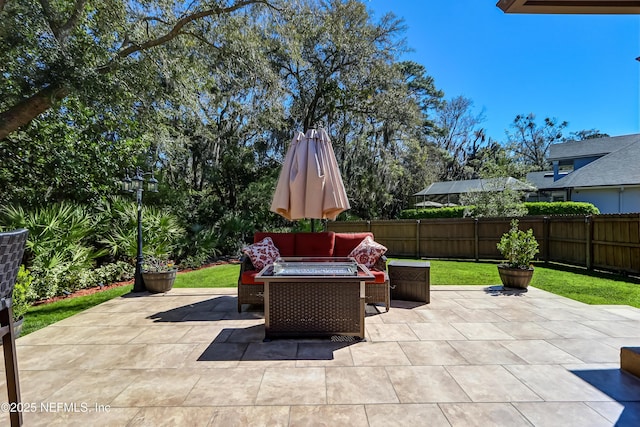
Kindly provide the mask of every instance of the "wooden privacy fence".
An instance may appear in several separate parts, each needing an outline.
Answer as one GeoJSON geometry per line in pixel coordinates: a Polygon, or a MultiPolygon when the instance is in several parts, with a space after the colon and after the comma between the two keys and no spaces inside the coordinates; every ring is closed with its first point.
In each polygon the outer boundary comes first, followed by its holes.
{"type": "MultiPolygon", "coordinates": [[[[519,218],[520,229],[525,230],[531,228],[540,246],[538,260],[561,263],[589,268],[594,268],[634,274],[640,273],[640,214],[618,214],[617,215],[531,216],[519,218]]],[[[328,230],[338,232],[356,232],[369,231],[373,233],[376,240],[388,248],[388,254],[392,256],[424,258],[501,259],[501,255],[496,246],[501,237],[510,227],[511,218],[460,218],[455,219],[391,220],[328,222],[328,230]]]]}

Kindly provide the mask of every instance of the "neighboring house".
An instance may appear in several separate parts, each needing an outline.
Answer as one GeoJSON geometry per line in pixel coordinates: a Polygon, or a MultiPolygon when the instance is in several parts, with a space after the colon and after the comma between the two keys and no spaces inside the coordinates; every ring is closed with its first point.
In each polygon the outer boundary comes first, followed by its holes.
{"type": "Polygon", "coordinates": [[[554,194],[559,191],[564,191],[566,200],[593,203],[603,214],[640,212],[640,134],[628,135],[562,143],[551,145],[549,159],[553,164],[553,184],[545,184],[544,189],[554,194]]]}
{"type": "MultiPolygon", "coordinates": [[[[536,187],[538,191],[527,193],[526,200],[530,202],[543,202],[566,201],[566,191],[562,190],[553,189],[554,179],[554,171],[543,171],[541,172],[531,172],[526,175],[526,181],[536,187]]],[[[560,176],[565,176],[567,172],[562,172],[560,176]]]]}
{"type": "Polygon", "coordinates": [[[455,181],[436,182],[419,192],[414,194],[416,206],[426,205],[426,201],[452,204],[450,203],[459,204],[459,195],[473,191],[502,191],[506,188],[510,188],[514,190],[533,192],[536,188],[512,177],[504,178],[479,179],[455,181]]]}

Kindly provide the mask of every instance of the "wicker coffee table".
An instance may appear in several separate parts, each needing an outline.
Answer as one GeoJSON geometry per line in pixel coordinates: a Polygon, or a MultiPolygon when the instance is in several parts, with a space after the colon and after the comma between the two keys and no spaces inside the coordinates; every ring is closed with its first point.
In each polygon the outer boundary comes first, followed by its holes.
{"type": "Polygon", "coordinates": [[[364,339],[365,296],[365,282],[372,281],[374,277],[365,266],[353,263],[356,269],[350,276],[345,273],[332,274],[331,261],[324,261],[315,259],[312,263],[299,259],[304,268],[295,271],[295,264],[298,260],[285,260],[294,268],[288,273],[275,275],[273,264],[266,267],[256,276],[256,281],[264,282],[265,339],[301,337],[323,337],[337,335],[351,336],[364,339]],[[316,262],[317,271],[313,269],[316,262]]]}

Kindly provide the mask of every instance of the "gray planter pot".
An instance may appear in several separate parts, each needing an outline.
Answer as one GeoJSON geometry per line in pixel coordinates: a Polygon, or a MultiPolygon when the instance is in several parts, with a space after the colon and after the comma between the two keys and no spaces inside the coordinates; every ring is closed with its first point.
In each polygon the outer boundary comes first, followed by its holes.
{"type": "Polygon", "coordinates": [[[142,277],[146,288],[149,292],[156,293],[162,293],[167,292],[172,289],[176,276],[177,270],[173,270],[166,272],[143,272],[142,277]]]}

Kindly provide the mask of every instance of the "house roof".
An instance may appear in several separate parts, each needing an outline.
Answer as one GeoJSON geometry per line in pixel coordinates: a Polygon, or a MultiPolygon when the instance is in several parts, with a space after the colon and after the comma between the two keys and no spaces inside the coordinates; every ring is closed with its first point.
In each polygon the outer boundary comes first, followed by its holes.
{"type": "Polygon", "coordinates": [[[532,191],[536,191],[535,187],[511,177],[499,178],[481,179],[454,181],[435,182],[428,187],[419,192],[414,194],[414,196],[440,195],[447,194],[460,194],[472,191],[502,191],[506,188],[510,188],[515,190],[532,191]]]}
{"type": "Polygon", "coordinates": [[[549,161],[559,160],[603,156],[632,144],[640,142],[640,133],[620,136],[590,139],[581,141],[573,141],[551,145],[549,151],[549,161]]]}
{"type": "Polygon", "coordinates": [[[541,171],[539,172],[533,172],[527,173],[526,178],[527,181],[532,184],[539,189],[545,189],[554,182],[554,175],[553,171],[541,171]]]}
{"type": "Polygon", "coordinates": [[[553,189],[585,187],[611,186],[630,185],[640,185],[640,169],[637,164],[640,164],[640,137],[637,142],[628,145],[580,168],[570,173],[553,184],[548,188],[553,189]]]}
{"type": "Polygon", "coordinates": [[[582,0],[578,1],[574,0],[499,0],[496,5],[506,13],[554,14],[636,14],[640,13],[640,6],[636,0],[582,0]]]}

